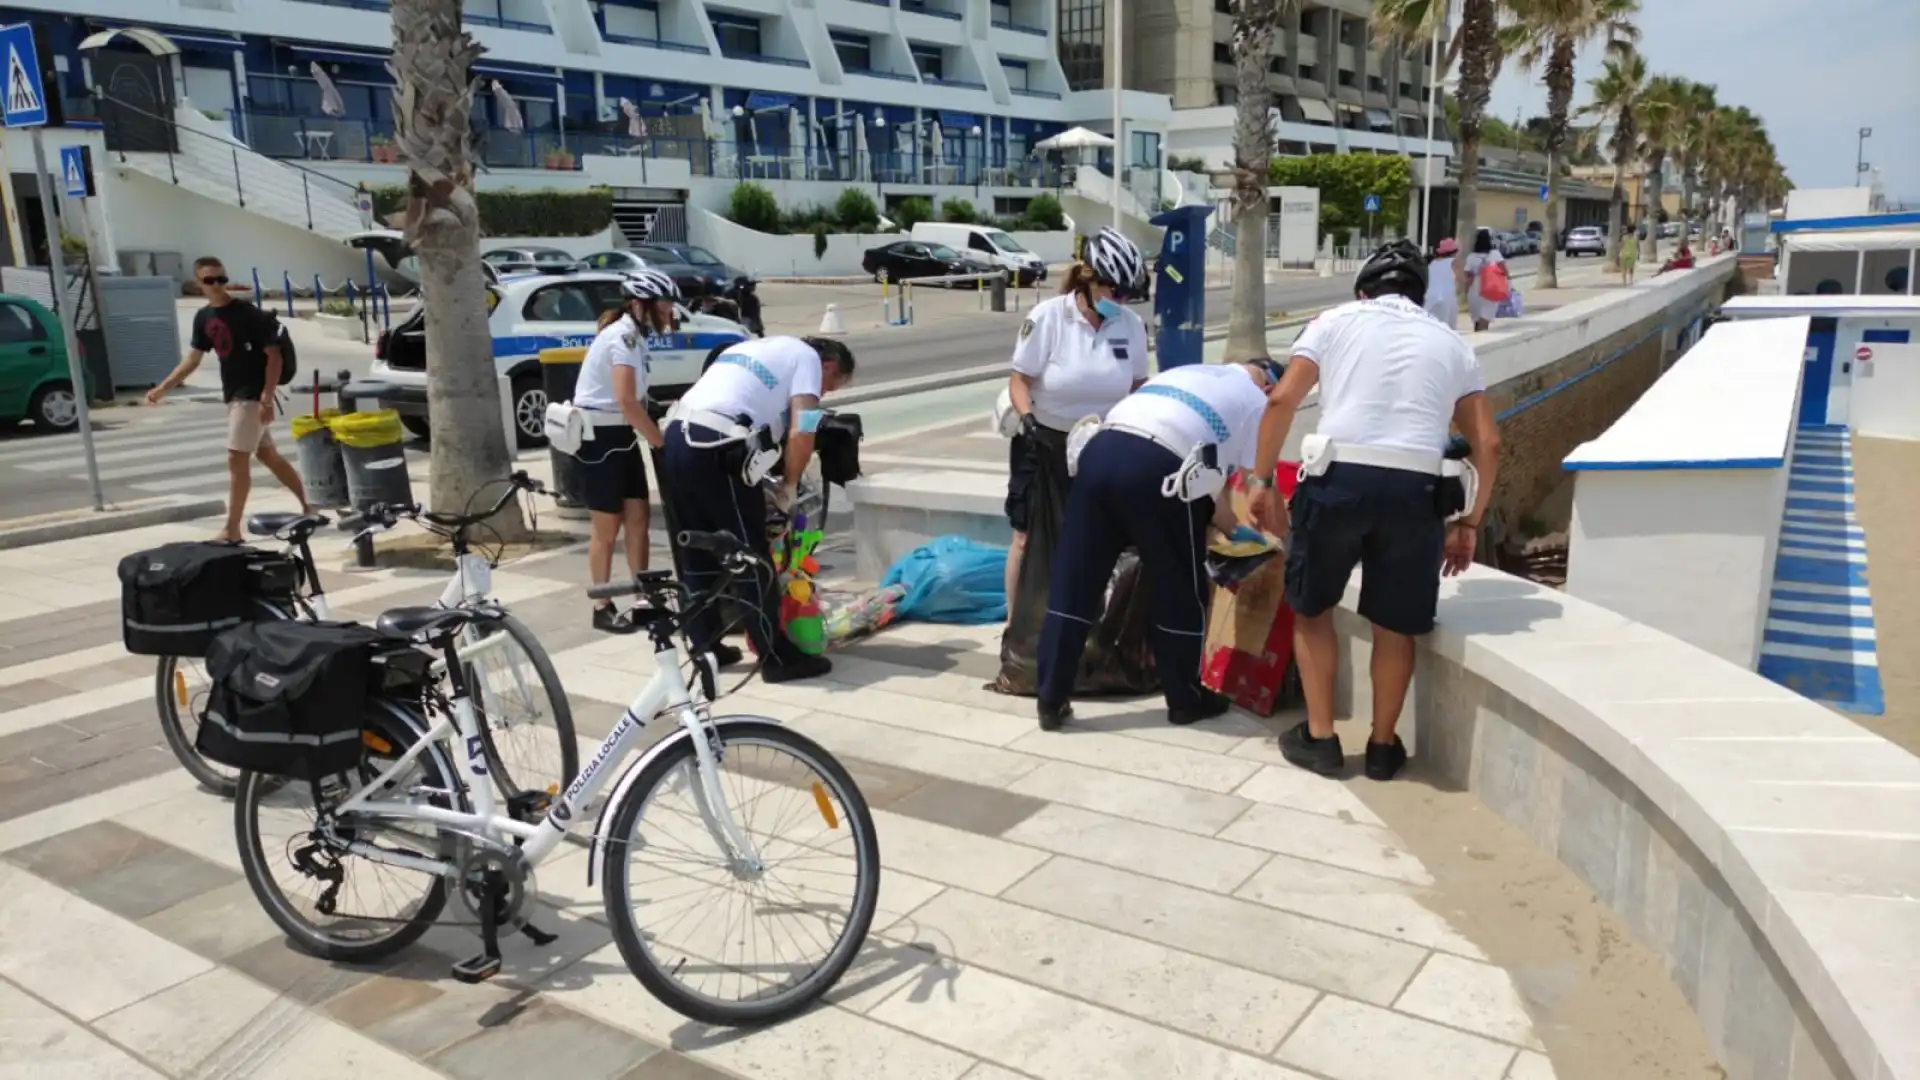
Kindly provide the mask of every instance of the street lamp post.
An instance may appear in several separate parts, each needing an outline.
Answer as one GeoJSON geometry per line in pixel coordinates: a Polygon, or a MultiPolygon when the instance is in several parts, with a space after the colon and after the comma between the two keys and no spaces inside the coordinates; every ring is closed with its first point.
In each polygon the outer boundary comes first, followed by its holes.
{"type": "Polygon", "coordinates": [[[1430,46],[1428,105],[1423,171],[1423,192],[1421,220],[1423,246],[1438,243],[1432,234],[1430,217],[1433,185],[1433,145],[1436,125],[1437,97],[1441,76],[1440,67],[1441,63],[1440,50],[1442,25],[1445,19],[1434,20],[1430,46]]]}
{"type": "Polygon", "coordinates": [[[1123,82],[1124,0],[1114,0],[1114,37],[1112,102],[1114,138],[1113,169],[1111,195],[1114,229],[1120,232],[1122,223],[1121,199],[1122,183],[1122,164],[1125,152],[1123,108],[1123,82]]]}
{"type": "Polygon", "coordinates": [[[1871,127],[1860,127],[1858,133],[1856,159],[1856,177],[1855,186],[1860,186],[1862,177],[1868,172],[1869,166],[1864,157],[1864,143],[1867,138],[1871,137],[1873,132],[1871,127]]]}

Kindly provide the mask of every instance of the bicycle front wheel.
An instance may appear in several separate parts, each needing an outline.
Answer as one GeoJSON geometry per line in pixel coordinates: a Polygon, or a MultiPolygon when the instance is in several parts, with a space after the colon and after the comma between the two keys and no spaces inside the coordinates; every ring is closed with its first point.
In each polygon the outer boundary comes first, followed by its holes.
{"type": "Polygon", "coordinates": [[[646,766],[613,814],[603,870],[604,901],[621,954],[640,982],[663,1003],[695,1021],[724,1026],[759,1026],[792,1017],[817,1000],[843,976],[864,942],[879,898],[880,855],[870,809],[849,774],[826,750],[800,734],[771,721],[740,718],[715,727],[712,740],[719,748],[717,784],[703,784],[692,739],[682,738],[646,766]],[[738,858],[717,818],[730,818],[758,861],[738,858]]]}
{"type": "Polygon", "coordinates": [[[573,782],[579,769],[579,747],[568,701],[552,662],[532,631],[511,614],[495,619],[474,620],[473,627],[479,639],[504,632],[512,642],[465,666],[469,688],[485,740],[491,770],[503,799],[535,791],[555,796],[573,782]]]}

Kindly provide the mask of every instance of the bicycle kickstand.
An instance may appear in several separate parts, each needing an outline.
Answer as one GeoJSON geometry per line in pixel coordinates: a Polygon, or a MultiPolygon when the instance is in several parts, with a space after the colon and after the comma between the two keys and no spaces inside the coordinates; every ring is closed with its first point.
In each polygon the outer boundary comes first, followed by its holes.
{"type": "Polygon", "coordinates": [[[455,963],[452,968],[452,975],[462,983],[475,984],[491,979],[503,968],[498,939],[498,917],[500,904],[505,899],[506,885],[498,871],[487,870],[482,881],[483,900],[479,906],[480,928],[483,950],[480,955],[455,963]]]}

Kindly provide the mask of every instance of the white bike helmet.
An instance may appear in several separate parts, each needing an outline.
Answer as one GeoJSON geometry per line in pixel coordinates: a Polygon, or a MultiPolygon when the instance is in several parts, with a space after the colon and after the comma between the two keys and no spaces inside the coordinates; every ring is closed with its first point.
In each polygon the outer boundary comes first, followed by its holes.
{"type": "Polygon", "coordinates": [[[627,272],[622,283],[622,291],[626,298],[645,301],[664,299],[677,301],[681,297],[673,278],[661,271],[649,267],[627,272]]]}
{"type": "Polygon", "coordinates": [[[1093,270],[1096,281],[1120,290],[1131,290],[1139,288],[1145,273],[1145,262],[1142,252],[1133,242],[1111,227],[1103,227],[1099,233],[1089,238],[1085,244],[1084,261],[1093,270]]]}

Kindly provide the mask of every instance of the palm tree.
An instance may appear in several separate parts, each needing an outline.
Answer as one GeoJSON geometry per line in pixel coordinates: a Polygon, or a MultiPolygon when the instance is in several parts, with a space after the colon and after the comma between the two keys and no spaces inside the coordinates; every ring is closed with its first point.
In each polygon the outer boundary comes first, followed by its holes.
{"type": "Polygon", "coordinates": [[[1645,59],[1630,48],[1604,62],[1603,74],[1589,82],[1594,99],[1580,110],[1581,114],[1595,117],[1598,121],[1593,130],[1595,137],[1600,137],[1608,123],[1612,131],[1604,136],[1613,169],[1610,216],[1609,265],[1617,268],[1625,221],[1624,170],[1634,157],[1638,142],[1636,119],[1639,101],[1646,88],[1647,72],[1645,59]]]}
{"type": "MultiPolygon", "coordinates": [[[[479,251],[479,224],[468,144],[470,115],[477,83],[470,70],[484,49],[462,28],[462,0],[392,0],[395,143],[409,174],[405,235],[419,257],[422,298],[425,305],[429,419],[432,428],[431,503],[436,510],[458,513],[497,493],[513,464],[503,424],[479,251]]],[[[517,503],[512,503],[492,525],[509,539],[525,531],[517,503]]]]}
{"type": "Polygon", "coordinates": [[[1293,0],[1232,0],[1233,39],[1232,48],[1236,71],[1237,95],[1234,147],[1235,264],[1228,335],[1224,355],[1230,361],[1242,361],[1266,356],[1264,264],[1273,150],[1273,126],[1270,118],[1271,90],[1268,78],[1272,40],[1293,0]]]}
{"type": "Polygon", "coordinates": [[[1557,254],[1561,200],[1558,183],[1568,145],[1569,123],[1575,86],[1574,61],[1577,50],[1592,38],[1605,37],[1609,53],[1620,55],[1638,41],[1640,33],[1632,18],[1639,13],[1639,0],[1505,0],[1510,21],[1501,34],[1502,51],[1515,56],[1525,71],[1544,67],[1548,98],[1544,145],[1548,160],[1546,219],[1536,283],[1539,288],[1557,288],[1557,254]]]}
{"type": "Polygon", "coordinates": [[[1694,204],[1697,184],[1704,160],[1709,128],[1713,114],[1718,107],[1715,87],[1708,84],[1685,82],[1686,92],[1681,101],[1678,138],[1674,151],[1682,182],[1682,216],[1690,220],[1696,212],[1694,204]]]}
{"type": "MultiPolygon", "coordinates": [[[[1761,155],[1759,144],[1766,140],[1764,128],[1758,117],[1744,106],[1717,109],[1708,123],[1703,167],[1711,204],[1709,216],[1715,231],[1729,226],[1725,215],[1745,176],[1754,170],[1761,155]]],[[[1768,142],[1765,153],[1771,157],[1771,146],[1768,142]]]]}
{"type": "MultiPolygon", "coordinates": [[[[1664,167],[1670,153],[1682,144],[1684,107],[1689,94],[1688,85],[1683,79],[1670,76],[1657,76],[1649,81],[1637,105],[1635,120],[1639,133],[1639,153],[1645,164],[1641,188],[1648,206],[1647,215],[1649,223],[1657,223],[1662,209],[1665,183],[1664,167]]],[[[1659,260],[1659,229],[1650,228],[1646,259],[1651,265],[1659,260]]]]}
{"type": "MultiPolygon", "coordinates": [[[[1435,77],[1443,76],[1458,57],[1461,72],[1454,97],[1458,107],[1455,156],[1459,163],[1459,190],[1456,238],[1463,248],[1470,251],[1477,224],[1477,193],[1481,131],[1492,86],[1501,62],[1499,14],[1503,0],[1462,0],[1462,18],[1435,77]]],[[[1448,0],[1376,0],[1372,15],[1386,36],[1401,40],[1429,41],[1436,22],[1444,27],[1450,5],[1448,0]]]]}

